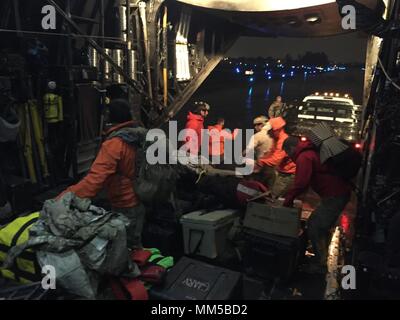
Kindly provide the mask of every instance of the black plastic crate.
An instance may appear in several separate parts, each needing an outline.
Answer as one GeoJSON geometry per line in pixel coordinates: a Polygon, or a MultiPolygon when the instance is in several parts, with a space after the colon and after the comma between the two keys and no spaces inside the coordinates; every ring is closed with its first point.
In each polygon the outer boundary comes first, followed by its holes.
{"type": "Polygon", "coordinates": [[[242,275],[241,273],[218,267],[185,257],[182,257],[178,263],[168,272],[165,283],[162,287],[153,287],[150,291],[150,298],[156,300],[221,300],[242,299],[242,275]]]}
{"type": "Polygon", "coordinates": [[[246,270],[252,275],[265,279],[273,279],[278,278],[282,281],[290,280],[297,268],[301,259],[305,252],[306,243],[303,234],[296,238],[277,236],[264,233],[249,229],[244,229],[244,235],[245,243],[243,253],[243,263],[246,270]]]}

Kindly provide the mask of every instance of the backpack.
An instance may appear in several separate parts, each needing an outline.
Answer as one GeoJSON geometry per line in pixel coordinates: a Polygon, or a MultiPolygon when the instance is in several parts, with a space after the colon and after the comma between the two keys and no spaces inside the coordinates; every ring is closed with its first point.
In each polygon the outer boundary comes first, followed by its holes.
{"type": "Polygon", "coordinates": [[[358,151],[347,141],[337,136],[334,130],[323,121],[312,128],[307,136],[307,137],[319,153],[321,161],[327,164],[332,170],[333,174],[342,178],[346,181],[354,179],[357,175],[362,163],[362,154],[358,151]],[[321,149],[325,144],[327,144],[325,150],[321,149]],[[321,154],[323,150],[325,154],[321,154]]]}
{"type": "Polygon", "coordinates": [[[6,278],[25,284],[38,281],[42,278],[40,269],[37,260],[35,252],[30,249],[24,250],[16,260],[14,264],[9,270],[2,267],[3,262],[5,261],[9,250],[16,245],[19,245],[29,240],[29,231],[32,225],[38,220],[40,214],[38,211],[25,216],[19,217],[8,224],[0,227],[0,277],[6,278]]]}
{"type": "Polygon", "coordinates": [[[356,177],[361,167],[362,163],[362,154],[351,146],[351,144],[344,140],[340,139],[344,144],[348,145],[348,148],[344,151],[328,159],[326,162],[333,170],[335,175],[342,177],[344,180],[349,181],[356,177]]]}
{"type": "MultiPolygon", "coordinates": [[[[177,166],[169,164],[149,164],[146,158],[147,149],[152,145],[152,142],[147,142],[146,137],[148,130],[142,127],[128,127],[113,132],[106,138],[109,139],[118,137],[130,145],[136,147],[136,175],[132,182],[133,184],[133,189],[143,203],[151,203],[155,201],[162,202],[166,202],[170,200],[172,194],[175,190],[178,176],[177,166]]],[[[168,139],[165,140],[168,146],[168,139]]]]}

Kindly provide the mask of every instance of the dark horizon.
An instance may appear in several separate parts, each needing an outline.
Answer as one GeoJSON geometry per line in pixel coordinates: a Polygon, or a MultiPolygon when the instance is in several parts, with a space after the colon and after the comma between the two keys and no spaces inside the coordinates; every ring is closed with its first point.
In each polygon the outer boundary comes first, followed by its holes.
{"type": "Polygon", "coordinates": [[[249,58],[264,57],[271,57],[283,59],[288,53],[296,60],[298,55],[304,55],[307,51],[312,52],[323,52],[328,56],[329,60],[344,63],[364,63],[366,54],[367,38],[364,34],[358,33],[353,33],[344,35],[318,38],[285,38],[281,37],[275,38],[245,37],[241,37],[225,55],[232,58],[245,57],[249,58]]]}

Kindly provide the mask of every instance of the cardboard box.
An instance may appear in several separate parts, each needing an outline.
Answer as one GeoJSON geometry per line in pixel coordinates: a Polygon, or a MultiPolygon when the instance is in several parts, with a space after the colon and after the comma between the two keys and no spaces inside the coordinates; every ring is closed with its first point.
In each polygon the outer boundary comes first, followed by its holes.
{"type": "Polygon", "coordinates": [[[273,235],[283,236],[296,238],[299,237],[301,213],[301,206],[298,205],[294,208],[283,207],[278,204],[266,204],[254,202],[248,202],[246,215],[243,223],[244,227],[273,235]]]}

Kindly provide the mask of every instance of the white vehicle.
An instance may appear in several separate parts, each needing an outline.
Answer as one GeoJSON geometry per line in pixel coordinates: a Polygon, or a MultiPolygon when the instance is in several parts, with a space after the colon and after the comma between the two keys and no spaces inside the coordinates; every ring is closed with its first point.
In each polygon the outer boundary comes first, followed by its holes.
{"type": "Polygon", "coordinates": [[[308,96],[304,98],[301,104],[298,108],[298,120],[296,134],[302,134],[321,121],[326,122],[334,129],[338,136],[350,142],[358,142],[361,123],[361,106],[355,105],[353,100],[348,94],[342,95],[338,93],[317,93],[308,96]]]}

